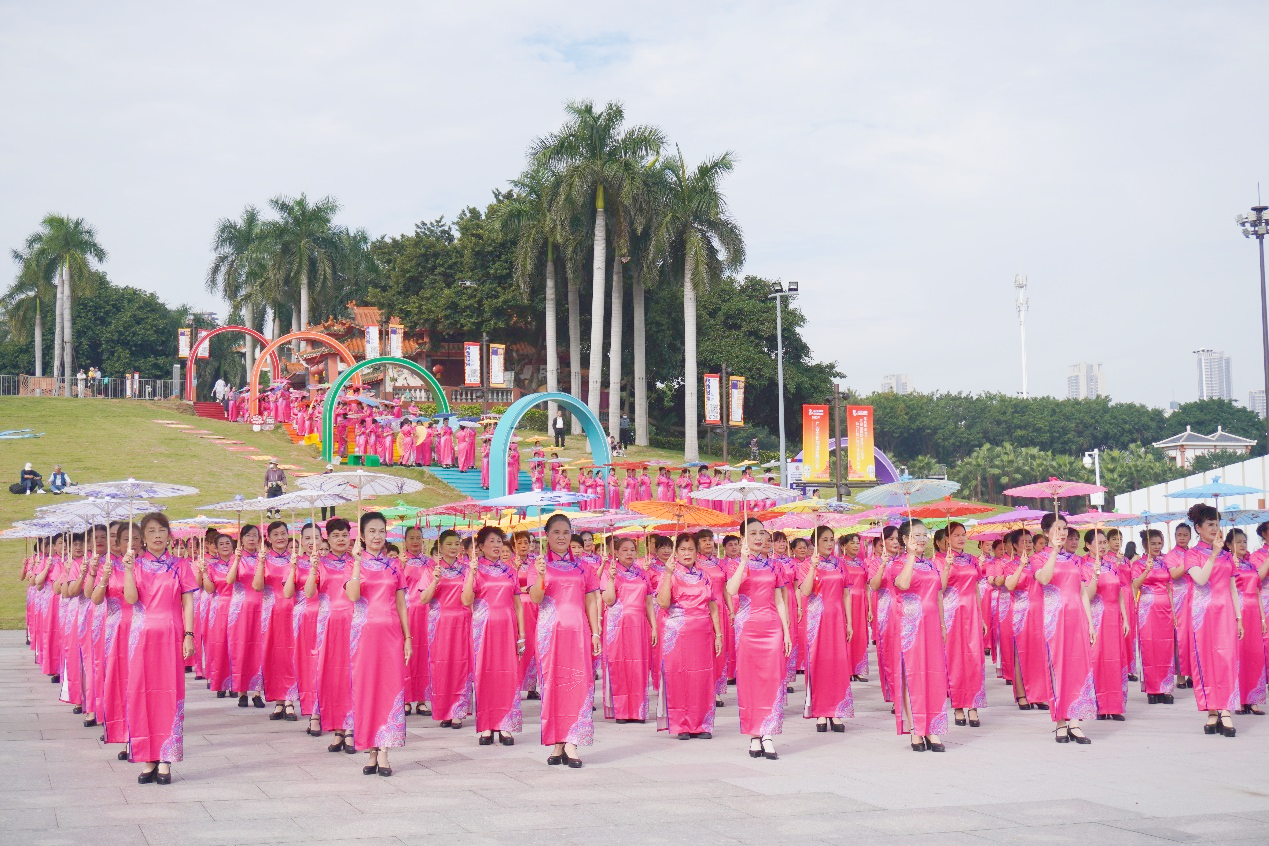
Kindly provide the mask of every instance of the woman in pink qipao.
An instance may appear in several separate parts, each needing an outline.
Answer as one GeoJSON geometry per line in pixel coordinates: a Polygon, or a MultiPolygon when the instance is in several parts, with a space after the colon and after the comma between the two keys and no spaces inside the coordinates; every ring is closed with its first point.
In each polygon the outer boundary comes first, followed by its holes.
{"type": "Polygon", "coordinates": [[[1141,659],[1141,689],[1147,696],[1147,704],[1174,704],[1173,692],[1176,681],[1175,648],[1175,633],[1172,600],[1172,576],[1162,554],[1164,535],[1159,529],[1141,531],[1141,544],[1146,553],[1135,562],[1133,573],[1132,588],[1138,592],[1137,609],[1137,637],[1141,659]]]}
{"type": "Polygon", "coordinates": [[[1174,546],[1164,557],[1173,579],[1172,600],[1175,633],[1177,673],[1176,688],[1185,689],[1193,686],[1192,676],[1190,639],[1192,635],[1189,629],[1190,601],[1192,583],[1187,574],[1186,558],[1193,535],[1192,529],[1188,523],[1182,523],[1174,529],[1174,546]]]}
{"type": "Polygon", "coordinates": [[[1086,549],[1100,574],[1097,579],[1096,591],[1090,601],[1095,631],[1093,647],[1094,687],[1096,692],[1098,720],[1125,720],[1129,667],[1128,654],[1124,645],[1124,635],[1131,630],[1128,625],[1129,611],[1119,567],[1123,566],[1124,560],[1107,558],[1107,537],[1101,530],[1088,530],[1084,537],[1086,549]]]}
{"type": "Polygon", "coordinates": [[[1241,618],[1245,634],[1239,641],[1239,689],[1242,706],[1237,712],[1242,715],[1264,715],[1264,711],[1256,706],[1266,704],[1266,652],[1264,642],[1265,625],[1260,603],[1261,586],[1269,572],[1269,558],[1262,558],[1259,564],[1253,562],[1247,551],[1247,538],[1242,529],[1232,529],[1226,536],[1224,546],[1234,559],[1234,577],[1241,601],[1241,618]]]}
{"type": "Polygon", "coordinates": [[[263,594],[262,621],[263,659],[262,663],[263,697],[275,703],[275,709],[270,715],[270,720],[297,721],[294,702],[298,697],[294,664],[295,638],[293,617],[298,548],[291,547],[287,524],[280,520],[269,524],[267,532],[268,548],[258,562],[252,587],[263,594]]]}
{"type": "Polygon", "coordinates": [[[229,619],[234,586],[226,578],[235,557],[236,542],[229,535],[221,535],[216,538],[213,556],[207,560],[201,579],[203,589],[210,597],[206,641],[206,673],[210,690],[216,691],[217,698],[224,698],[231,688],[230,672],[229,619]]]}
{"type": "Polygon", "coordinates": [[[919,519],[902,523],[898,529],[899,555],[887,565],[893,598],[889,618],[888,649],[891,655],[892,689],[896,704],[896,726],[899,734],[909,733],[912,751],[945,751],[940,737],[947,729],[948,678],[942,631],[942,578],[935,564],[924,556],[928,537],[925,525],[919,519]]]}
{"type": "Polygon", "coordinates": [[[344,588],[354,610],[350,639],[350,670],[354,732],[357,749],[369,751],[369,764],[363,767],[363,775],[392,776],[387,749],[404,746],[406,735],[404,709],[405,668],[410,658],[412,640],[407,619],[404,570],[397,561],[386,556],[387,523],[381,512],[371,512],[361,516],[358,536],[364,549],[353,560],[352,573],[344,588]]]}
{"type": "Polygon", "coordinates": [[[1205,733],[1235,737],[1231,712],[1238,707],[1238,641],[1244,634],[1241,612],[1242,604],[1235,578],[1233,556],[1224,550],[1218,511],[1212,506],[1200,504],[1190,508],[1188,513],[1200,542],[1186,552],[1184,567],[1189,584],[1189,606],[1181,621],[1188,633],[1189,660],[1197,707],[1208,712],[1209,718],[1204,728],[1205,733]]]}
{"type": "Polygon", "coordinates": [[[524,623],[516,570],[502,561],[505,541],[505,534],[497,527],[485,526],[476,535],[477,554],[472,558],[462,587],[461,600],[464,606],[471,607],[476,728],[481,746],[491,745],[496,741],[505,746],[514,745],[513,733],[521,732],[523,723],[519,692],[518,659],[525,646],[524,623]]]}
{"type": "MultiPolygon", "coordinates": [[[[127,743],[126,705],[127,699],[127,651],[133,607],[124,597],[125,572],[121,562],[130,527],[127,523],[111,523],[108,528],[110,550],[98,571],[98,579],[91,598],[105,613],[102,636],[102,663],[99,670],[102,676],[101,704],[98,719],[103,726],[106,743],[127,743]]],[[[118,753],[119,760],[128,760],[127,749],[118,753]]],[[[227,653],[222,660],[227,674],[227,653]]]]}
{"type": "Polygon", "coordinates": [[[603,601],[605,606],[604,627],[603,679],[604,683],[604,716],[621,724],[646,721],[648,713],[648,694],[651,666],[651,649],[657,638],[653,593],[647,573],[635,563],[637,544],[633,538],[623,537],[616,539],[612,556],[601,580],[603,601]]]}
{"type": "Polygon", "coordinates": [[[665,612],[660,668],[661,679],[658,712],[658,730],[665,730],[680,740],[712,738],[715,710],[715,658],[723,653],[722,628],[709,574],[697,567],[697,543],[694,535],[682,533],[675,540],[675,557],[669,560],[657,591],[657,603],[665,612]]]}
{"type": "MultiPolygon", "coordinates": [[[[184,677],[185,661],[194,654],[193,595],[197,588],[187,560],[176,558],[168,549],[171,538],[167,517],[155,511],[140,518],[140,555],[130,549],[123,555],[124,579],[124,600],[133,606],[128,646],[127,719],[130,760],[148,764],[138,778],[139,783],[171,784],[170,764],[183,760],[184,677]]],[[[104,569],[113,567],[108,559],[104,569]]]]}
{"type": "Polygon", "coordinates": [[[1093,718],[1097,712],[1092,649],[1095,630],[1091,607],[1100,573],[1090,567],[1074,552],[1079,540],[1078,532],[1068,529],[1065,519],[1051,512],[1041,520],[1041,529],[1048,535],[1049,543],[1043,564],[1035,571],[1035,579],[1042,587],[1046,655],[1052,694],[1050,717],[1057,725],[1055,740],[1059,743],[1091,744],[1077,723],[1093,718]]]}
{"type": "Polygon", "coordinates": [[[264,709],[263,690],[263,664],[264,656],[262,630],[264,623],[264,597],[262,591],[254,587],[252,575],[262,565],[261,536],[259,526],[247,525],[242,527],[239,537],[240,553],[234,559],[226,576],[226,581],[233,585],[228,624],[231,678],[231,688],[239,694],[238,707],[247,707],[249,694],[255,707],[264,709]]]}
{"type": "Polygon", "coordinates": [[[536,571],[532,561],[537,556],[533,550],[531,537],[527,531],[517,531],[512,536],[512,564],[516,569],[521,598],[521,606],[524,619],[525,649],[519,657],[518,668],[520,689],[525,692],[527,701],[540,699],[538,691],[538,667],[535,635],[538,616],[538,605],[526,599],[529,587],[536,577],[536,571]]]}
{"type": "Polygon", "coordinates": [[[882,530],[880,553],[869,559],[869,588],[875,600],[875,609],[872,614],[873,626],[873,639],[877,646],[876,653],[881,691],[884,701],[895,703],[895,694],[893,658],[890,647],[890,617],[894,600],[890,564],[899,553],[898,527],[885,525],[882,530]]]}
{"type": "Polygon", "coordinates": [[[317,707],[317,688],[318,660],[316,646],[319,604],[316,600],[310,602],[302,587],[308,580],[321,539],[319,527],[307,522],[301,529],[300,543],[301,547],[294,577],[292,590],[294,595],[293,626],[294,643],[293,660],[295,683],[295,693],[300,712],[310,718],[306,732],[311,736],[320,737],[321,733],[317,707]]]}
{"type": "Polygon", "coordinates": [[[1009,546],[1018,552],[1017,568],[1006,574],[1001,591],[1007,598],[1001,598],[1000,603],[1009,610],[1009,615],[1000,629],[1011,632],[1013,677],[1013,695],[1020,710],[1049,710],[1051,697],[1044,636],[1043,589],[1033,576],[1046,560],[1042,553],[1035,553],[1031,535],[1023,528],[1009,533],[1009,546]]]}
{"type": "Polygon", "coordinates": [[[405,569],[407,586],[407,612],[412,640],[411,658],[406,667],[406,695],[405,714],[409,717],[413,713],[423,716],[431,716],[430,665],[428,642],[428,630],[429,605],[422,601],[420,592],[435,567],[435,562],[424,554],[424,541],[421,526],[411,526],[406,529],[403,539],[404,548],[401,560],[405,569]]]}
{"type": "Polygon", "coordinates": [[[459,729],[471,709],[473,680],[472,659],[472,610],[462,600],[465,571],[461,558],[462,542],[455,530],[445,530],[437,541],[438,557],[432,570],[423,574],[418,583],[418,602],[428,605],[429,691],[433,718],[441,727],[459,729]]]}
{"type": "Polygon", "coordinates": [[[350,638],[354,609],[345,589],[353,567],[350,526],[346,518],[330,518],[326,525],[329,554],[312,561],[310,574],[303,589],[309,602],[316,600],[318,607],[316,646],[318,664],[317,701],[321,730],[335,732],[335,742],[326,748],[333,753],[342,751],[352,754],[356,751],[352,734],[353,722],[349,664],[350,654],[350,638]]]}
{"type": "Polygon", "coordinates": [[[814,532],[815,552],[800,566],[798,589],[804,599],[806,627],[806,690],[803,717],[817,719],[817,732],[845,732],[844,719],[855,717],[851,686],[852,668],[850,644],[854,634],[853,605],[851,601],[851,578],[842,560],[833,554],[835,540],[832,528],[820,525],[814,532]]]}
{"type": "Polygon", "coordinates": [[[741,733],[751,737],[749,757],[778,758],[772,736],[782,733],[783,713],[787,695],[785,683],[786,661],[792,653],[793,642],[785,595],[786,585],[783,575],[769,557],[771,537],[759,519],[749,517],[741,527],[747,549],[742,549],[740,563],[726,584],[728,595],[735,598],[736,606],[735,618],[737,695],[741,733]]]}
{"type": "Polygon", "coordinates": [[[566,764],[572,768],[581,768],[582,762],[577,756],[576,747],[593,744],[594,657],[601,655],[602,641],[599,626],[598,584],[590,570],[579,562],[570,551],[571,523],[565,515],[557,512],[550,517],[545,527],[548,552],[534,562],[536,576],[529,590],[529,598],[539,606],[537,630],[537,648],[541,677],[541,743],[554,748],[547,760],[548,765],[566,764]]]}
{"type": "Polygon", "coordinates": [[[949,692],[955,725],[980,726],[978,708],[986,705],[984,646],[984,627],[978,595],[979,569],[974,558],[965,553],[967,534],[963,524],[951,521],[946,530],[948,549],[940,561],[942,578],[942,598],[946,636],[945,649],[948,670],[949,692]]]}

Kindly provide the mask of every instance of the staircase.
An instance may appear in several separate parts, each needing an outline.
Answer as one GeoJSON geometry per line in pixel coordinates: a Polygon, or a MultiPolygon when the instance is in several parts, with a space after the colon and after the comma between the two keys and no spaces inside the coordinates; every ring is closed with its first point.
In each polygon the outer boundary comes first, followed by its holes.
{"type": "Polygon", "coordinates": [[[208,419],[225,421],[227,419],[223,405],[216,402],[194,402],[194,410],[197,416],[208,419]]]}
{"type": "MultiPolygon", "coordinates": [[[[490,499],[490,492],[482,488],[480,483],[481,477],[479,466],[464,473],[460,472],[455,468],[443,468],[438,465],[433,465],[427,469],[431,474],[466,496],[476,500],[490,499]]],[[[532,489],[532,481],[530,475],[522,470],[519,474],[519,492],[525,492],[532,489]]]]}
{"type": "Polygon", "coordinates": [[[298,435],[296,427],[290,422],[283,424],[283,429],[293,444],[300,444],[304,443],[304,438],[298,435]]]}

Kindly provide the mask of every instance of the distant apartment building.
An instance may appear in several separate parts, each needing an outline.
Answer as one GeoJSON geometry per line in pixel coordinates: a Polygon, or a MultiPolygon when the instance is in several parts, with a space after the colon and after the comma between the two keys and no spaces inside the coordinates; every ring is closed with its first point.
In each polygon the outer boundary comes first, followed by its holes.
{"type": "Polygon", "coordinates": [[[1266,392],[1262,389],[1249,391],[1248,408],[1259,415],[1262,419],[1266,417],[1267,413],[1266,392]]]}
{"type": "Polygon", "coordinates": [[[1094,399],[1106,395],[1106,389],[1101,364],[1079,363],[1070,366],[1067,379],[1067,399],[1094,399]]]}
{"type": "Polygon", "coordinates": [[[1231,359],[1221,351],[1206,349],[1195,350],[1197,361],[1198,385],[1198,400],[1216,399],[1232,400],[1231,359]]]}
{"type": "Polygon", "coordinates": [[[902,395],[912,392],[912,387],[907,374],[891,374],[883,376],[882,382],[882,392],[890,392],[902,395]]]}

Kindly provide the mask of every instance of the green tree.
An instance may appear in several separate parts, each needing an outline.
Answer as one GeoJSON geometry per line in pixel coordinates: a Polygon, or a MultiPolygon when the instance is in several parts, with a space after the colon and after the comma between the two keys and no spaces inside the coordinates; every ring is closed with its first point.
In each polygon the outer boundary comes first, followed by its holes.
{"type": "Polygon", "coordinates": [[[75,297],[92,295],[98,274],[93,264],[106,261],[107,254],[98,241],[95,229],[82,219],[50,214],[43,219],[39,229],[26,239],[23,252],[34,276],[49,282],[56,281],[54,378],[64,378],[64,389],[67,396],[71,395],[74,372],[73,347],[72,304],[75,297]]]}
{"type": "Polygon", "coordinates": [[[56,291],[51,282],[45,277],[27,252],[15,249],[12,254],[19,267],[18,275],[13,284],[0,301],[0,307],[4,310],[7,322],[7,330],[18,335],[31,334],[33,338],[32,345],[34,376],[43,377],[43,315],[55,303],[56,291]]]}
{"type": "Polygon", "coordinates": [[[119,376],[138,370],[144,378],[170,378],[176,354],[177,330],[182,324],[180,315],[166,306],[154,293],[112,285],[103,275],[98,278],[95,295],[83,299],[75,314],[76,355],[83,366],[96,366],[109,376],[119,376]]]}
{"type": "MultiPolygon", "coordinates": [[[[632,175],[640,170],[648,158],[657,154],[665,141],[663,133],[652,126],[636,126],[623,131],[624,109],[621,103],[613,101],[597,112],[591,100],[569,102],[566,108],[568,119],[560,130],[536,141],[533,147],[533,157],[536,163],[557,177],[551,193],[552,215],[561,233],[572,232],[572,221],[581,208],[592,207],[594,211],[592,254],[592,283],[588,407],[598,414],[602,377],[607,245],[607,201],[619,209],[621,204],[628,204],[633,190],[632,175]]],[[[610,420],[610,427],[615,430],[615,421],[610,420]]]]}
{"type": "Polygon", "coordinates": [[[698,430],[699,420],[697,357],[697,290],[706,290],[726,273],[743,265],[745,248],[740,228],[729,214],[720,184],[724,176],[734,169],[731,153],[708,159],[689,172],[680,150],[676,150],[676,156],[663,164],[665,187],[663,206],[653,227],[650,252],[681,285],[683,296],[685,461],[699,460],[698,430]]]}
{"type": "MultiPolygon", "coordinates": [[[[258,317],[262,317],[267,301],[265,292],[270,262],[270,239],[258,209],[248,205],[238,220],[225,218],[218,222],[212,244],[213,258],[209,266],[206,281],[207,291],[221,295],[226,300],[232,313],[241,313],[244,327],[260,330],[258,317]]],[[[244,341],[246,371],[251,372],[255,358],[254,339],[247,335],[244,341]]]]}
{"type": "MultiPolygon", "coordinates": [[[[329,196],[310,203],[305,193],[296,198],[278,196],[268,202],[278,218],[266,226],[272,249],[270,268],[275,296],[292,307],[292,332],[309,327],[310,290],[313,286],[324,292],[333,289],[342,245],[342,230],[333,223],[340,207],[338,201],[329,196]]],[[[297,341],[292,347],[297,353],[303,343],[297,341]]]]}
{"type": "Polygon", "coordinates": [[[1216,451],[1201,454],[1195,458],[1188,469],[1176,468],[1180,471],[1177,476],[1200,473],[1221,468],[1247,460],[1248,456],[1244,453],[1232,451],[1216,451]]]}

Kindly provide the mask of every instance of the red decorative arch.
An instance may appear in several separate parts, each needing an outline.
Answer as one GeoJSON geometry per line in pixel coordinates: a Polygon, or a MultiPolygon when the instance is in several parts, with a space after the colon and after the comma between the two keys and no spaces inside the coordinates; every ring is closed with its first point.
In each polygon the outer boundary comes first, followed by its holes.
{"type": "MultiPolygon", "coordinates": [[[[250,336],[261,343],[262,347],[268,345],[268,339],[260,333],[252,329],[242,326],[223,326],[201,334],[192,346],[187,360],[184,397],[189,401],[195,401],[195,379],[197,354],[201,346],[217,335],[227,332],[239,332],[250,336]]],[[[272,372],[274,380],[282,378],[281,359],[275,352],[272,356],[272,372]]]]}
{"type": "MultiPolygon", "coordinates": [[[[356,363],[355,357],[344,345],[327,335],[311,331],[297,331],[282,336],[268,344],[261,353],[254,366],[248,383],[250,391],[249,414],[253,416],[258,415],[258,404],[259,396],[258,381],[265,357],[270,354],[276,355],[276,350],[285,344],[295,340],[306,340],[330,346],[350,367],[356,363]]],[[[360,385],[360,375],[354,375],[352,383],[360,385]]]]}

